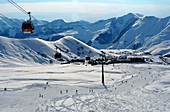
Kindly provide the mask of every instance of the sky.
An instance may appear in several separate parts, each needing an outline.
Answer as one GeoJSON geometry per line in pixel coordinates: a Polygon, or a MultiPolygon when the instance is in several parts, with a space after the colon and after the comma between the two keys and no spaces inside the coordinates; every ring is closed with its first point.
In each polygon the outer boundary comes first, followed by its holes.
{"type": "MultiPolygon", "coordinates": [[[[76,21],[83,20],[91,22],[94,22],[98,20],[105,19],[122,16],[127,14],[128,13],[137,13],[142,14],[146,16],[154,16],[162,18],[165,17],[170,16],[170,0],[13,0],[25,10],[27,11],[31,11],[33,16],[41,20],[46,20],[50,21],[58,19],[63,19],[66,21],[76,21]]],[[[13,18],[24,19],[28,19],[28,16],[23,13],[15,7],[8,2],[9,0],[0,0],[0,13],[1,13],[8,17],[13,18]]]]}

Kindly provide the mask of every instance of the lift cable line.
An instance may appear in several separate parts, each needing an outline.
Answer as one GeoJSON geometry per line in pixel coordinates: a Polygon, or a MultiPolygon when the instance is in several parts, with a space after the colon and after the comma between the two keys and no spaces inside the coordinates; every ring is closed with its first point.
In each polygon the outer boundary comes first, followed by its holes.
{"type": "Polygon", "coordinates": [[[31,12],[28,12],[25,10],[20,6],[12,0],[8,0],[8,2],[9,2],[18,9],[22,12],[27,15],[29,15],[29,19],[28,20],[23,22],[22,25],[22,32],[25,33],[33,33],[34,31],[34,26],[31,20],[31,12]]]}
{"type": "MultiPolygon", "coordinates": [[[[24,14],[28,15],[29,12],[28,12],[23,8],[17,4],[17,3],[12,0],[7,0],[18,9],[24,13],[24,14]]],[[[33,19],[37,21],[43,26],[44,26],[55,33],[59,33],[56,31],[52,28],[48,26],[43,22],[38,19],[32,15],[30,15],[33,19]]]]}
{"type": "MultiPolygon", "coordinates": [[[[5,14],[0,13],[0,15],[6,18],[17,25],[18,26],[20,27],[20,24],[19,24],[13,20],[4,15],[5,14]]],[[[19,30],[17,28],[11,25],[11,27],[14,27],[12,28],[19,30]]]]}
{"type": "Polygon", "coordinates": [[[57,32],[52,28],[51,28],[48,26],[43,22],[39,20],[35,17],[32,15],[28,13],[30,12],[28,12],[23,8],[17,4],[17,3],[12,0],[6,0],[13,5],[22,12],[27,15],[29,15],[29,17],[31,17],[35,20],[39,22],[42,26],[44,26],[50,30],[56,33],[59,33],[57,32]]]}
{"type": "Polygon", "coordinates": [[[0,13],[0,15],[6,18],[12,22],[19,26],[22,26],[19,24],[13,20],[4,15],[5,14],[0,13]]]}
{"type": "Polygon", "coordinates": [[[22,12],[27,15],[28,15],[37,20],[34,16],[30,15],[30,12],[28,12],[20,6],[15,2],[12,0],[8,0],[8,2],[9,2],[22,12]]]}
{"type": "Polygon", "coordinates": [[[8,2],[9,2],[22,12],[27,15],[28,15],[28,12],[25,10],[15,2],[12,0],[8,0],[8,2]]]}
{"type": "MultiPolygon", "coordinates": [[[[43,25],[55,32],[54,30],[50,28],[41,21],[36,18],[30,14],[32,13],[30,12],[28,12],[25,10],[12,0],[6,0],[9,2],[22,12],[27,15],[29,15],[29,20],[28,21],[32,23],[31,21],[31,17],[38,21],[39,22],[43,24],[41,25],[43,25]]],[[[0,13],[0,15],[1,15],[6,18],[12,22],[13,22],[20,27],[22,25],[20,25],[13,20],[4,15],[5,14],[0,13]]],[[[4,95],[6,90],[7,92],[7,89],[9,81],[8,82],[5,86],[4,91],[4,95]]],[[[17,28],[11,25],[11,27],[12,27],[17,30],[19,30],[17,28]]],[[[49,81],[50,79],[52,75],[52,73],[49,77],[49,81]]],[[[49,82],[45,83],[48,84],[48,83],[49,82]]],[[[27,22],[26,20],[25,22],[27,22]]],[[[23,23],[24,23],[24,22],[23,21],[23,23]]]]}

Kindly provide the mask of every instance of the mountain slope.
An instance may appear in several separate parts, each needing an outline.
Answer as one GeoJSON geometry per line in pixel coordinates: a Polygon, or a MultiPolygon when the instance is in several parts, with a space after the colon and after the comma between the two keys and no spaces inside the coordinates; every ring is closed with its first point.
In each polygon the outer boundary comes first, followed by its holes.
{"type": "Polygon", "coordinates": [[[102,56],[102,53],[98,50],[94,48],[89,46],[82,42],[70,36],[65,36],[67,37],[64,37],[61,39],[55,42],[55,46],[61,51],[59,52],[63,51],[65,53],[70,54],[70,57],[75,58],[85,58],[87,56],[94,57],[98,57],[102,56]]]}
{"type": "MultiPolygon", "coordinates": [[[[137,20],[134,24],[131,29],[124,34],[121,38],[119,42],[118,40],[111,48],[124,48],[137,49],[141,47],[145,44],[146,44],[146,42],[148,43],[152,43],[152,37],[158,34],[164,30],[167,26],[167,25],[170,20],[170,18],[165,18],[161,19],[153,17],[142,17],[144,18],[140,18],[138,21],[137,20]]],[[[159,44],[162,41],[158,41],[159,44]]]]}
{"type": "Polygon", "coordinates": [[[35,63],[46,64],[51,63],[55,63],[59,62],[54,58],[54,56],[56,52],[60,52],[62,55],[62,59],[65,60],[69,60],[77,58],[85,58],[85,56],[97,57],[102,55],[102,53],[98,50],[89,46],[82,42],[78,40],[73,37],[69,36],[63,38],[59,40],[54,42],[50,42],[35,38],[27,39],[16,39],[8,38],[0,36],[0,56],[1,60],[9,60],[20,63],[20,62],[35,63]]]}
{"type": "Polygon", "coordinates": [[[92,46],[98,48],[106,48],[114,44],[118,41],[119,41],[122,36],[127,32],[138,19],[142,17],[141,15],[137,15],[130,13],[126,15],[118,18],[113,19],[108,29],[104,32],[96,36],[92,41],[92,46]]]}
{"type": "Polygon", "coordinates": [[[170,45],[169,47],[170,43],[170,23],[167,27],[158,34],[149,39],[143,46],[140,50],[142,50],[140,51],[146,50],[154,54],[165,54],[170,52],[170,45]]]}
{"type": "Polygon", "coordinates": [[[50,59],[51,60],[55,61],[54,60],[53,56],[54,58],[55,49],[53,49],[51,44],[42,40],[38,39],[19,39],[21,40],[15,39],[11,39],[3,37],[0,37],[0,57],[6,59],[11,59],[11,61],[22,62],[39,63],[50,63],[50,59]]]}
{"type": "MultiPolygon", "coordinates": [[[[95,48],[102,49],[135,49],[146,50],[147,47],[151,48],[151,47],[155,45],[151,43],[153,42],[153,38],[155,42],[155,43],[159,44],[164,41],[163,39],[154,39],[156,37],[158,38],[162,38],[162,36],[158,34],[162,32],[166,33],[166,37],[170,37],[168,32],[164,32],[164,30],[170,30],[165,28],[169,27],[170,21],[170,17],[163,18],[159,18],[152,16],[146,16],[139,14],[130,13],[123,16],[117,18],[113,18],[105,20],[100,20],[94,23],[90,23],[85,21],[67,22],[63,20],[55,20],[51,22],[45,21],[33,21],[35,26],[35,32],[32,34],[23,34],[21,31],[20,27],[21,23],[23,20],[11,19],[20,25],[17,25],[15,23],[8,19],[3,17],[0,17],[0,35],[8,37],[23,38],[37,38],[37,37],[41,39],[51,41],[55,41],[60,39],[66,36],[72,36],[91,46],[95,48]]],[[[165,40],[170,40],[168,39],[170,38],[166,39],[165,40]]]]}

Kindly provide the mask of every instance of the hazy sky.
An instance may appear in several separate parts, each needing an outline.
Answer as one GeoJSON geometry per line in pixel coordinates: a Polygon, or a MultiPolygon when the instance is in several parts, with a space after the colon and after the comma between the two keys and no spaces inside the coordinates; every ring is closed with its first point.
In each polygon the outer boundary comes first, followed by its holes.
{"type": "MultiPolygon", "coordinates": [[[[106,19],[110,18],[124,15],[130,12],[135,13],[139,13],[145,15],[150,15],[159,17],[163,17],[170,16],[170,0],[12,0],[14,1],[27,11],[31,11],[33,16],[34,16],[39,19],[47,20],[51,21],[55,19],[63,19],[67,21],[71,21],[84,20],[92,22],[102,19],[106,19]]],[[[25,19],[29,18],[28,17],[16,8],[10,4],[9,4],[8,0],[0,0],[0,13],[12,18],[25,19]]]]}

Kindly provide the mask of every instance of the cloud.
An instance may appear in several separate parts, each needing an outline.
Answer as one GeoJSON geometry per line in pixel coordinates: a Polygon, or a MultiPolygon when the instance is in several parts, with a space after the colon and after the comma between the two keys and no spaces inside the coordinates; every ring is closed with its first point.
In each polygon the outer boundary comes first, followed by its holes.
{"type": "MultiPolygon", "coordinates": [[[[132,12],[140,13],[146,15],[160,16],[161,17],[169,16],[169,14],[170,6],[168,5],[148,4],[140,4],[136,5],[132,4],[123,4],[103,3],[94,3],[78,2],[78,0],[75,0],[71,2],[50,2],[22,3],[18,4],[26,10],[29,11],[31,11],[33,15],[35,14],[42,15],[50,17],[55,16],[50,14],[54,14],[58,17],[57,18],[67,17],[68,20],[70,15],[70,20],[73,20],[75,17],[75,20],[82,19],[88,19],[89,21],[94,21],[102,18],[106,19],[111,17],[123,15],[127,13],[132,12]],[[50,15],[46,15],[46,14],[48,14],[50,15]]],[[[1,5],[0,3],[0,7],[3,7],[3,12],[8,13],[10,12],[11,13],[13,12],[22,13],[14,7],[10,7],[12,6],[9,4],[1,5]]],[[[123,1],[125,0],[121,0],[119,1],[123,1]]],[[[1,9],[0,10],[2,13],[1,9]]]]}
{"type": "MultiPolygon", "coordinates": [[[[85,13],[100,14],[112,12],[119,10],[121,12],[127,10],[144,10],[148,9],[150,10],[154,10],[158,9],[159,10],[170,9],[170,6],[168,5],[160,5],[148,4],[142,5],[144,4],[139,5],[127,4],[119,4],[101,3],[82,3],[75,0],[72,2],[49,2],[31,3],[20,3],[19,5],[25,9],[26,10],[34,12],[42,12],[40,13],[47,12],[55,12],[70,13],[74,12],[79,13],[85,13]]],[[[17,12],[17,9],[11,8],[11,6],[10,6],[6,4],[0,7],[4,7],[5,10],[3,11],[8,12],[17,12]]]]}

